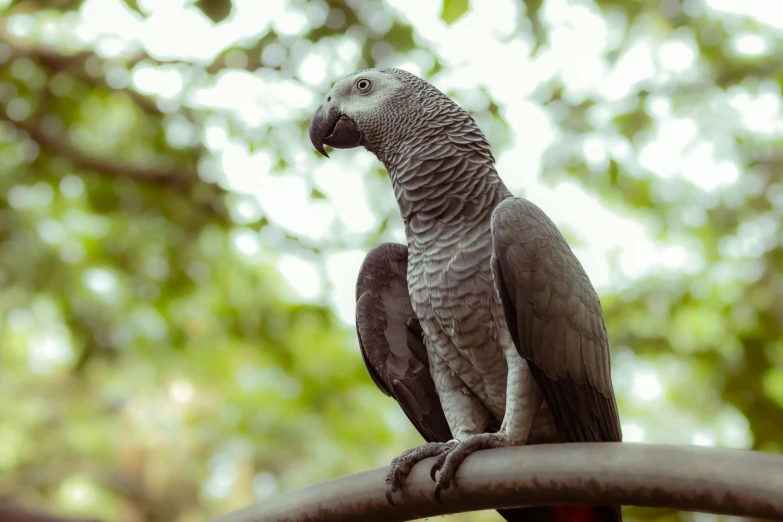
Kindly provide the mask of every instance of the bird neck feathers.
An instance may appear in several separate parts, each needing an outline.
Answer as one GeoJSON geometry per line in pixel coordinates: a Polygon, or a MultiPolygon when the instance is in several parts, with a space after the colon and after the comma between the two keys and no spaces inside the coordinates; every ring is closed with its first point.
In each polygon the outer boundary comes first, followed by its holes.
{"type": "Polygon", "coordinates": [[[464,127],[453,132],[449,128],[433,127],[432,135],[409,140],[399,151],[391,155],[384,161],[390,176],[403,220],[410,231],[428,228],[450,227],[468,221],[473,222],[488,221],[495,206],[510,195],[497,173],[489,146],[484,137],[475,126],[476,134],[464,132],[464,127]]]}

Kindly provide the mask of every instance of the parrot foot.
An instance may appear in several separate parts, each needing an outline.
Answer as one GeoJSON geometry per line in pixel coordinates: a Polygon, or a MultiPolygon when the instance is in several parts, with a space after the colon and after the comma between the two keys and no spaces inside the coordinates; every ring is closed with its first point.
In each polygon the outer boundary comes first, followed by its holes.
{"type": "Polygon", "coordinates": [[[445,443],[434,442],[425,444],[421,446],[407,450],[392,460],[389,471],[385,480],[386,486],[386,497],[388,502],[392,505],[394,505],[392,496],[394,492],[399,491],[414,465],[427,458],[444,454],[459,444],[457,440],[452,440],[445,443]]]}
{"type": "Polygon", "coordinates": [[[467,456],[476,451],[508,446],[509,444],[506,434],[502,432],[486,433],[473,435],[455,445],[439,455],[431,470],[431,478],[436,482],[435,493],[436,500],[442,504],[441,497],[442,490],[449,489],[458,469],[467,456]]]}

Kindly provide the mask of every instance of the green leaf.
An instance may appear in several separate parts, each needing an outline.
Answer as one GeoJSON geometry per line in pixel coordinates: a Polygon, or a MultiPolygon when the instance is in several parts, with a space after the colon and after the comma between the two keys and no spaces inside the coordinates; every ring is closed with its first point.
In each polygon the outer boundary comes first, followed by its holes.
{"type": "Polygon", "coordinates": [[[619,178],[619,164],[614,160],[610,160],[609,171],[610,182],[612,186],[617,186],[619,178]]]}
{"type": "Polygon", "coordinates": [[[131,9],[137,13],[141,14],[142,16],[148,14],[141,10],[137,0],[124,0],[124,3],[131,9]]]}
{"type": "Polygon", "coordinates": [[[195,4],[203,13],[215,23],[218,23],[224,20],[231,13],[232,7],[232,2],[229,0],[198,0],[195,4]]]}
{"type": "Polygon", "coordinates": [[[457,21],[469,8],[469,0],[443,0],[441,13],[440,17],[446,24],[450,25],[457,21]]]}

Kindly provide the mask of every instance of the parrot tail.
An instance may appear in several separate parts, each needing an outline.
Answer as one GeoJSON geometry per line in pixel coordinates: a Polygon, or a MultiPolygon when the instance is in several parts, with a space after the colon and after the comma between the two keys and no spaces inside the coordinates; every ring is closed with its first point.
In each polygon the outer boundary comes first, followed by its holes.
{"type": "Polygon", "coordinates": [[[602,513],[600,508],[588,506],[562,506],[558,507],[549,507],[549,522],[603,522],[605,518],[602,513]]]}
{"type": "Polygon", "coordinates": [[[603,506],[553,506],[549,507],[514,508],[497,511],[507,522],[623,522],[619,508],[603,506]]]}

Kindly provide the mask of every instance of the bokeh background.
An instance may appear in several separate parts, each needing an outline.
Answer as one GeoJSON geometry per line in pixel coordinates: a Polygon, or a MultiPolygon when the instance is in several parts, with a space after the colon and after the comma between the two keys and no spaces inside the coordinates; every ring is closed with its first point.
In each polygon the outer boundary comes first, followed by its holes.
{"type": "MultiPolygon", "coordinates": [[[[387,177],[378,161],[365,150],[336,151],[330,161],[316,155],[305,132],[308,119],[335,78],[368,66],[397,66],[424,76],[470,111],[492,142],[500,173],[512,190],[544,207],[570,240],[601,295],[613,349],[613,372],[626,440],[721,446],[779,452],[783,449],[783,10],[779,0],[540,0],[519,1],[409,0],[0,0],[0,510],[14,506],[109,522],[195,522],[319,481],[381,465],[421,441],[395,403],[376,390],[361,361],[353,328],[354,282],[365,252],[382,241],[404,242],[403,228],[387,177]]],[[[627,507],[626,520],[728,521],[727,517],[627,507]]],[[[488,512],[446,517],[457,522],[499,520],[488,512]]]]}

